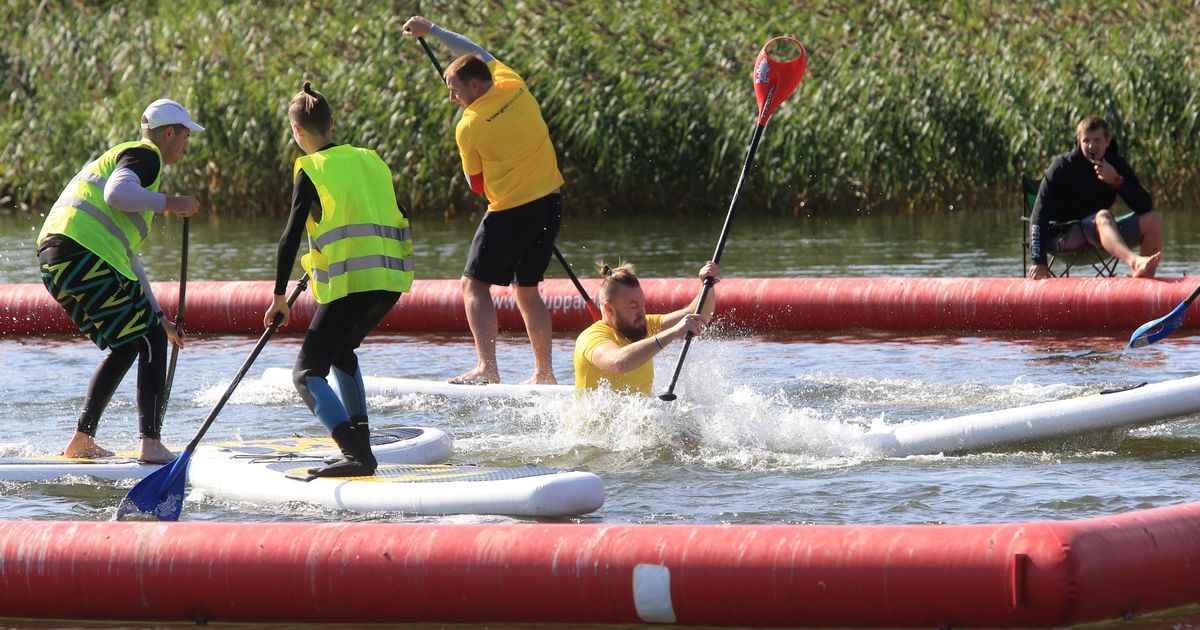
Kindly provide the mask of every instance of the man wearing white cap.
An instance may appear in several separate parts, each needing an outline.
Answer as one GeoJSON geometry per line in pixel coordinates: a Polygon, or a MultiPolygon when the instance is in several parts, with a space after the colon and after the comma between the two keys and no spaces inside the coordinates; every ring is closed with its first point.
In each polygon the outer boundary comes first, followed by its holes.
{"type": "Polygon", "coordinates": [[[44,285],[89,340],[108,352],[92,376],[75,435],[62,453],[69,457],[105,457],[114,454],[96,444],[94,437],[102,412],[134,360],[138,360],[137,401],[141,440],[139,460],[150,463],[166,463],[175,457],[160,441],[162,402],[165,388],[168,340],[182,347],[183,340],[163,316],[137,254],[148,234],[154,215],[168,211],[187,218],[200,209],[196,197],[166,195],[158,192],[163,166],[180,160],[192,131],[204,131],[178,102],[160,98],[149,105],[141,117],[142,139],[117,145],[82,167],[50,209],[37,241],[41,275],[44,285]]]}

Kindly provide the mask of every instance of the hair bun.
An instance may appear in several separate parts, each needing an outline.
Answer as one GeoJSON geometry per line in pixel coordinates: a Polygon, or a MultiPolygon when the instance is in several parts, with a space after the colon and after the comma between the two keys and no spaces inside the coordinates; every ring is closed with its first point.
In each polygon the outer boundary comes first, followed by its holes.
{"type": "Polygon", "coordinates": [[[607,278],[611,276],[613,271],[611,267],[607,264],[602,264],[600,270],[600,275],[607,278]]]}
{"type": "Polygon", "coordinates": [[[312,95],[313,93],[311,86],[311,81],[305,81],[302,86],[302,91],[308,94],[312,95]]]}

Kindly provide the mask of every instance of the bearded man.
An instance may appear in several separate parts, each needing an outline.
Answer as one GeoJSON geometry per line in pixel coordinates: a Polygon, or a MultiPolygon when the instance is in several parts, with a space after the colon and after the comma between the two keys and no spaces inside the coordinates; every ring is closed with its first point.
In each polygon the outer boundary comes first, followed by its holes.
{"type": "MultiPolygon", "coordinates": [[[[576,389],[594,389],[606,386],[618,391],[651,395],[654,377],[653,358],[669,344],[690,334],[699,335],[714,313],[716,302],[715,290],[705,302],[702,312],[696,315],[701,293],[686,307],[667,314],[647,314],[645,296],[631,264],[623,263],[614,268],[600,262],[600,272],[603,278],[598,296],[603,318],[584,330],[577,339],[574,355],[576,389]]],[[[701,280],[711,277],[714,283],[719,282],[719,270],[716,263],[709,261],[698,271],[701,280]]]]}

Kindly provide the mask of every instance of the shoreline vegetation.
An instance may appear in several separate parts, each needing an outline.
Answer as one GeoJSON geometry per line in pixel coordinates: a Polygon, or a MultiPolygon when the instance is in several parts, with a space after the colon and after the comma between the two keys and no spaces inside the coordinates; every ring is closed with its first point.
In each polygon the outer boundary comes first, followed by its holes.
{"type": "MultiPolygon", "coordinates": [[[[1107,117],[1123,152],[1160,202],[1195,204],[1200,191],[1200,5],[1169,1],[1024,3],[814,2],[802,7],[780,2],[679,3],[528,0],[520,3],[441,3],[419,8],[427,17],[475,40],[524,76],[540,102],[566,179],[571,212],[688,214],[726,209],[757,114],[749,74],[759,47],[773,36],[787,34],[806,44],[808,71],[798,91],[773,115],[740,207],[742,212],[800,215],[868,210],[943,211],[986,203],[1016,204],[1020,174],[1039,176],[1055,155],[1070,149],[1075,121],[1092,112],[1107,117]]],[[[170,192],[197,193],[214,212],[277,213],[286,211],[295,156],[285,122],[286,103],[305,79],[332,98],[335,140],[376,149],[394,171],[400,202],[419,216],[473,214],[484,207],[463,179],[452,133],[457,113],[419,44],[398,34],[407,14],[384,2],[227,3],[211,0],[141,3],[9,0],[0,9],[5,31],[0,48],[0,210],[43,213],[78,167],[113,144],[137,137],[137,117],[151,99],[178,99],[208,131],[197,135],[166,181],[170,192]]],[[[445,65],[450,52],[429,41],[445,65]]]]}

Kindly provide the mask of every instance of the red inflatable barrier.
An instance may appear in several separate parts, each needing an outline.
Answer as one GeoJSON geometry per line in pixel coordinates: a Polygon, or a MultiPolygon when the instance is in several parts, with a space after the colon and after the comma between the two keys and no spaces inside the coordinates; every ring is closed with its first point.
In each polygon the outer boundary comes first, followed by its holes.
{"type": "MultiPolygon", "coordinates": [[[[931,331],[944,330],[1115,330],[1130,333],[1139,325],[1167,314],[1193,290],[1196,280],[1147,280],[1124,278],[1072,278],[1041,281],[1012,278],[858,278],[742,279],[730,278],[717,285],[718,315],[725,323],[743,330],[816,330],[861,329],[931,331]]],[[[188,286],[187,327],[192,332],[227,333],[261,333],[262,314],[270,300],[273,282],[190,282],[188,286]]],[[[419,280],[381,324],[380,331],[468,331],[458,280],[419,280]]],[[[75,329],[41,285],[0,285],[0,334],[65,333],[75,329]]],[[[579,331],[592,322],[582,298],[568,280],[549,280],[541,286],[556,331],[579,331]]],[[[696,279],[643,279],[651,312],[669,311],[685,306],[694,298],[701,284],[696,279]]],[[[510,289],[497,287],[492,292],[502,330],[524,330],[510,289]]],[[[307,294],[297,304],[287,330],[300,331],[307,326],[315,306],[307,294]]],[[[178,287],[173,283],[155,284],[155,291],[168,314],[174,314],[178,287]]],[[[1184,328],[1200,327],[1199,316],[1186,319],[1184,328]]],[[[595,295],[597,280],[584,280],[585,287],[595,295]]]]}
{"type": "Polygon", "coordinates": [[[980,525],[904,526],[468,524],[0,522],[0,610],[7,617],[185,622],[672,623],[686,625],[862,627],[1044,627],[1120,618],[1200,602],[1200,503],[1077,521],[980,525]]]}

